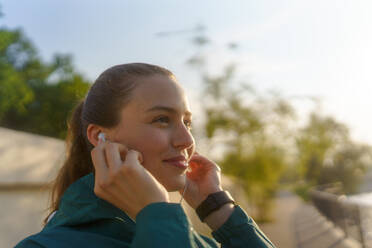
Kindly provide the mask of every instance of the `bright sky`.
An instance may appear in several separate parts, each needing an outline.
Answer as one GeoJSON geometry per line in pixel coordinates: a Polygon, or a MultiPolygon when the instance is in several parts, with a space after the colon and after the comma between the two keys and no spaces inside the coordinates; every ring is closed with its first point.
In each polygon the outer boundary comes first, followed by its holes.
{"type": "MultiPolygon", "coordinates": [[[[145,1],[113,0],[67,0],[61,1],[39,0],[3,0],[1,4],[4,17],[0,19],[0,24],[11,28],[22,27],[38,49],[45,60],[49,60],[54,53],[68,53],[73,55],[75,64],[80,72],[93,80],[106,68],[115,64],[131,62],[145,62],[159,64],[172,70],[190,94],[192,108],[198,108],[196,98],[199,88],[197,78],[184,63],[195,51],[190,42],[193,32],[174,33],[167,37],[158,37],[154,33],[192,29],[199,23],[207,27],[205,33],[213,42],[208,52],[212,59],[211,68],[217,72],[227,61],[236,60],[239,64],[239,75],[260,90],[274,89],[291,99],[295,96],[311,96],[320,97],[323,101],[323,112],[331,115],[350,126],[354,139],[372,144],[372,117],[371,113],[372,101],[372,69],[372,0],[315,0],[309,1],[293,0],[229,1],[219,0],[188,1],[170,0],[145,1]],[[232,55],[226,52],[224,46],[231,41],[239,44],[239,49],[232,55]]],[[[293,101],[301,113],[307,111],[311,105],[305,100],[293,101]]]]}

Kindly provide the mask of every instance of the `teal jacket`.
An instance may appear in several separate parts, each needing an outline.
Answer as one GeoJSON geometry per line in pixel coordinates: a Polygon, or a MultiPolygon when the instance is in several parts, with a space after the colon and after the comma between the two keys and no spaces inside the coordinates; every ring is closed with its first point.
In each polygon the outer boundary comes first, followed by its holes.
{"type": "Polygon", "coordinates": [[[221,243],[223,247],[240,247],[265,248],[274,246],[265,236],[255,223],[240,207],[236,206],[231,216],[220,228],[212,233],[214,239],[198,234],[191,226],[180,204],[170,203],[154,203],[147,206],[138,213],[135,222],[124,212],[107,202],[97,197],[94,193],[94,174],[88,174],[70,186],[63,195],[59,209],[54,216],[40,232],[25,239],[16,245],[16,248],[51,247],[55,248],[70,247],[110,247],[115,248],[136,247],[169,247],[176,248],[190,247],[194,248],[201,247],[219,247],[217,242],[221,243]]]}

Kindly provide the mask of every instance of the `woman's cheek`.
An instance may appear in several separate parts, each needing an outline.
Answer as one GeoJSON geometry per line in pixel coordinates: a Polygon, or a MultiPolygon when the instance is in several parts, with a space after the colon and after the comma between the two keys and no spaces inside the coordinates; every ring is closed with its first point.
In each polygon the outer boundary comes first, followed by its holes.
{"type": "MultiPolygon", "coordinates": [[[[161,129],[156,129],[151,132],[146,133],[145,137],[143,139],[144,143],[143,146],[147,148],[145,149],[148,150],[156,152],[160,152],[169,150],[169,140],[168,135],[166,131],[161,129]]],[[[162,154],[160,153],[156,155],[160,156],[162,154]]]]}
{"type": "Polygon", "coordinates": [[[142,131],[141,134],[136,137],[135,140],[133,149],[136,149],[141,152],[144,158],[144,161],[149,160],[164,159],[162,156],[170,149],[168,142],[169,141],[167,133],[161,129],[148,129],[142,131]]]}

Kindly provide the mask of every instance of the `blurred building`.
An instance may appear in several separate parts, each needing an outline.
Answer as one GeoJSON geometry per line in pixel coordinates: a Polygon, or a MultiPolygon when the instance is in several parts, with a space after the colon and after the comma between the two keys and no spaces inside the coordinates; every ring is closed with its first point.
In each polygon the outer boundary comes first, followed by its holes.
{"type": "Polygon", "coordinates": [[[45,215],[49,193],[48,188],[48,184],[55,176],[57,171],[61,164],[64,154],[64,142],[60,140],[33,134],[2,128],[0,128],[0,232],[0,247],[12,247],[22,239],[31,234],[38,232],[42,227],[42,221],[45,215]]]}

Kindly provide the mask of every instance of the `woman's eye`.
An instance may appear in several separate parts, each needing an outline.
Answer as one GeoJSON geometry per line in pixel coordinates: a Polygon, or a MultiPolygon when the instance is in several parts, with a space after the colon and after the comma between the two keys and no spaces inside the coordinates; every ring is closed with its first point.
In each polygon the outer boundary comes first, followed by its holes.
{"type": "Polygon", "coordinates": [[[160,117],[155,119],[153,122],[160,123],[169,123],[169,118],[164,116],[165,117],[160,117]]]}
{"type": "MultiPolygon", "coordinates": [[[[169,117],[163,116],[161,117],[155,118],[153,121],[153,123],[158,123],[162,125],[163,126],[165,126],[169,124],[171,120],[170,119],[169,117]]],[[[184,124],[190,131],[192,128],[192,121],[188,120],[184,120],[184,124]]]]}

